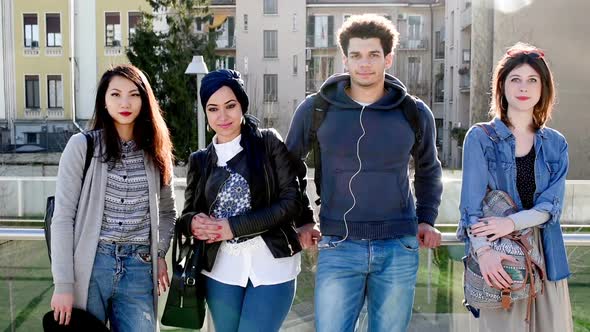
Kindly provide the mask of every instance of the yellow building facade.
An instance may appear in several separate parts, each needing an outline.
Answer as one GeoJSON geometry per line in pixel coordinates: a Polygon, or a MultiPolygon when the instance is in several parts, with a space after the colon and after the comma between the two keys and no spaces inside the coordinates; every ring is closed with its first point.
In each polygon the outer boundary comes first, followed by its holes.
{"type": "Polygon", "coordinates": [[[4,90],[12,97],[7,99],[6,121],[11,132],[9,143],[17,146],[29,144],[52,150],[61,148],[51,147],[62,133],[77,132],[92,115],[97,83],[104,71],[114,65],[130,62],[125,55],[129,39],[139,21],[141,11],[151,11],[149,4],[146,0],[55,0],[32,1],[2,0],[2,22],[9,22],[11,29],[2,32],[10,42],[6,47],[11,56],[3,58],[4,80],[4,90]]]}

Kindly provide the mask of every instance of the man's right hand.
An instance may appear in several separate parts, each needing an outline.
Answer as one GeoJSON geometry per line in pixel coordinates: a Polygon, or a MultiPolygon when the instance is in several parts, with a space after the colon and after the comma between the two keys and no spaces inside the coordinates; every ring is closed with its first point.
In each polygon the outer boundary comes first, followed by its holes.
{"type": "Polygon", "coordinates": [[[303,226],[297,229],[298,237],[299,235],[299,240],[303,248],[306,249],[316,247],[318,242],[321,237],[321,233],[317,227],[317,224],[310,223],[303,226]]]}
{"type": "Polygon", "coordinates": [[[51,302],[51,307],[54,312],[54,317],[55,321],[62,325],[69,325],[71,317],[73,302],[74,299],[72,294],[66,294],[53,294],[51,302]]]}

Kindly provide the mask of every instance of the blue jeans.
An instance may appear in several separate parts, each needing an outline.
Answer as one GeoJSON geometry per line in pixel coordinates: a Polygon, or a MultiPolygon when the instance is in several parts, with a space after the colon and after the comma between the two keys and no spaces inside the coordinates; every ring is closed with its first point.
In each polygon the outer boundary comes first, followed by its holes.
{"type": "Polygon", "coordinates": [[[369,331],[387,332],[406,331],[411,317],[419,258],[418,253],[419,245],[416,236],[405,236],[400,238],[383,240],[346,240],[336,244],[341,237],[323,236],[318,246],[319,250],[318,267],[316,275],[315,296],[315,310],[316,328],[318,332],[338,331],[342,332],[353,331],[366,298],[367,303],[369,331]]]}
{"type": "Polygon", "coordinates": [[[279,330],[291,307],[295,295],[296,281],[292,280],[284,283],[273,285],[262,285],[255,288],[249,280],[246,288],[222,283],[206,276],[206,299],[208,308],[212,316],[216,332],[275,332],[279,330]]]}
{"type": "Polygon", "coordinates": [[[121,245],[99,242],[91,276],[88,293],[87,311],[102,321],[110,320],[111,331],[135,331],[139,332],[154,331],[156,326],[154,307],[152,272],[152,264],[149,245],[121,245]]]}

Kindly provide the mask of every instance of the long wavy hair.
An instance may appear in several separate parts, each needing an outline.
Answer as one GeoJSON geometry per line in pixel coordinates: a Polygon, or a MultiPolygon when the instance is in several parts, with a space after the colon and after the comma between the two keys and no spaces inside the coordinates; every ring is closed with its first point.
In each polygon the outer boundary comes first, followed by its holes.
{"type": "Polygon", "coordinates": [[[533,110],[533,120],[531,129],[536,130],[543,128],[551,116],[555,102],[555,90],[553,76],[545,60],[543,51],[531,45],[523,43],[517,43],[508,49],[508,50],[498,63],[493,74],[492,85],[492,100],[489,115],[498,117],[509,127],[513,127],[507,114],[508,108],[508,103],[505,94],[505,82],[508,75],[516,68],[524,64],[530,65],[537,73],[540,77],[541,85],[541,93],[540,98],[533,110]]]}
{"type": "Polygon", "coordinates": [[[170,183],[173,172],[172,165],[173,157],[172,150],[173,148],[168,128],[163,118],[161,110],[148,80],[141,70],[132,65],[127,64],[116,66],[107,70],[103,75],[99,83],[97,90],[94,112],[90,127],[93,130],[103,130],[102,137],[100,141],[100,152],[104,162],[120,160],[121,156],[120,138],[115,126],[114,121],[107,111],[105,99],[108,87],[113,77],[118,76],[129,80],[134,83],[139,91],[142,103],[140,112],[135,120],[133,130],[133,137],[136,145],[150,156],[160,172],[162,181],[166,184],[170,183]]]}

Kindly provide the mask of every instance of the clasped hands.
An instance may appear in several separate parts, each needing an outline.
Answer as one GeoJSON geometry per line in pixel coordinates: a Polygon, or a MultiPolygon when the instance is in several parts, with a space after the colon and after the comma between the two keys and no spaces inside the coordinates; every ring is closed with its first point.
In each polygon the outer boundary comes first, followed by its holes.
{"type": "MultiPolygon", "coordinates": [[[[507,289],[511,288],[513,281],[509,274],[503,268],[502,261],[510,262],[514,264],[517,263],[514,257],[501,253],[488,246],[486,246],[479,249],[477,253],[479,266],[483,277],[486,283],[491,287],[498,289],[507,289]]],[[[485,218],[480,218],[478,222],[470,227],[470,232],[476,237],[485,237],[489,243],[513,232],[515,229],[515,224],[512,219],[505,217],[487,217],[485,218]]]]}
{"type": "Polygon", "coordinates": [[[194,215],[191,221],[191,232],[194,237],[200,240],[206,241],[207,244],[233,239],[234,236],[229,225],[228,219],[224,218],[216,218],[202,213],[194,215]]]}

